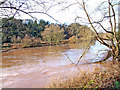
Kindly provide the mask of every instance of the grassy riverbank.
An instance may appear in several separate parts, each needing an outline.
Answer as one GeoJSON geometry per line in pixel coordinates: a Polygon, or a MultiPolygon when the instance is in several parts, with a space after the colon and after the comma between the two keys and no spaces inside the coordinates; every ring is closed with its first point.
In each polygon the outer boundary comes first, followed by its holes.
{"type": "Polygon", "coordinates": [[[86,72],[82,72],[82,76],[81,74],[75,75],[77,76],[72,76],[68,77],[68,79],[67,80],[59,81],[58,82],[60,83],[54,83],[50,86],[48,87],[53,88],[118,88],[116,89],[120,88],[120,63],[113,64],[110,62],[108,63],[103,65],[103,67],[106,67],[103,69],[95,68],[95,69],[92,73],[90,72],[91,73],[86,72]]]}

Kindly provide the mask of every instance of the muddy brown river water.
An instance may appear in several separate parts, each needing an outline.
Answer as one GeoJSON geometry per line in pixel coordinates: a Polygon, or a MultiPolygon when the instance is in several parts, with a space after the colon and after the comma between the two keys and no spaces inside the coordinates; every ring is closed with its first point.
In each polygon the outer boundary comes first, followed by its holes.
{"type": "MultiPolygon", "coordinates": [[[[92,62],[103,57],[103,54],[97,52],[102,49],[107,49],[107,48],[101,45],[97,42],[96,41],[95,45],[92,45],[85,55],[80,61],[77,67],[72,64],[68,58],[69,57],[72,61],[73,63],[77,63],[78,60],[84,50],[84,49],[79,48],[80,44],[71,44],[52,46],[47,46],[41,47],[29,48],[21,49],[11,50],[7,52],[3,52],[2,55],[2,62],[0,62],[2,66],[1,70],[2,68],[2,78],[0,78],[1,81],[2,79],[2,87],[5,88],[42,88],[47,86],[53,82],[54,81],[58,80],[62,80],[69,76],[70,75],[74,75],[77,73],[81,73],[82,71],[86,71],[86,72],[95,70],[94,69],[95,66],[100,67],[100,65],[98,64],[94,64],[84,65],[84,63],[88,62],[92,62]]],[[[104,53],[103,51],[102,53],[104,53]]]]}

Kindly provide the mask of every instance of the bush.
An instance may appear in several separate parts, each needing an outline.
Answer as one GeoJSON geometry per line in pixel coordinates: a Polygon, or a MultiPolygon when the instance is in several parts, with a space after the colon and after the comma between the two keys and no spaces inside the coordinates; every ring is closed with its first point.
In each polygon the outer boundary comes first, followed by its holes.
{"type": "Polygon", "coordinates": [[[23,44],[22,48],[23,46],[23,48],[30,47],[32,43],[32,41],[31,37],[26,34],[23,40],[22,39],[23,44]]]}
{"type": "Polygon", "coordinates": [[[90,73],[86,72],[83,72],[81,76],[81,74],[75,75],[77,76],[71,76],[67,78],[69,79],[65,80],[61,81],[63,82],[58,81],[59,83],[54,82],[53,84],[48,87],[53,88],[120,88],[120,63],[113,64],[109,63],[110,64],[106,64],[102,66],[106,67],[102,69],[96,68],[94,72],[90,73]]]}

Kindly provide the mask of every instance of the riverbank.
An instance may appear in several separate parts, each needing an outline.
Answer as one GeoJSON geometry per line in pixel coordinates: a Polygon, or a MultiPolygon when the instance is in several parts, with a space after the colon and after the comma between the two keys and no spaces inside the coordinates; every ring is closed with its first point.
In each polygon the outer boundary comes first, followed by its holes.
{"type": "Polygon", "coordinates": [[[120,89],[120,63],[117,63],[117,62],[114,64],[111,63],[113,62],[107,62],[109,63],[105,63],[101,65],[105,68],[100,68],[96,67],[93,72],[82,72],[82,74],[78,73],[77,75],[73,76],[67,77],[67,79],[62,81],[58,81],[58,83],[54,82],[53,84],[48,87],[51,88],[97,88],[95,89],[100,88],[113,88],[120,89]]]}
{"type": "MultiPolygon", "coordinates": [[[[1,50],[0,51],[1,52],[6,52],[14,49],[18,49],[29,48],[40,47],[47,46],[51,46],[56,45],[54,44],[40,43],[36,45],[35,43],[34,45],[32,44],[28,46],[24,46],[24,44],[22,43],[4,43],[1,50]]],[[[58,45],[60,44],[55,44],[58,45]]]]}
{"type": "Polygon", "coordinates": [[[24,45],[24,43],[4,43],[2,47],[2,49],[0,49],[0,52],[6,52],[14,49],[18,49],[29,48],[39,47],[50,46],[62,45],[69,44],[77,44],[75,45],[80,44],[81,44],[80,47],[81,48],[83,48],[89,45],[91,46],[91,45],[95,44],[95,41],[94,40],[90,40],[93,42],[91,44],[90,41],[85,41],[87,40],[73,42],[69,42],[69,40],[64,40],[66,41],[62,41],[59,43],[32,43],[29,45],[24,45]]]}

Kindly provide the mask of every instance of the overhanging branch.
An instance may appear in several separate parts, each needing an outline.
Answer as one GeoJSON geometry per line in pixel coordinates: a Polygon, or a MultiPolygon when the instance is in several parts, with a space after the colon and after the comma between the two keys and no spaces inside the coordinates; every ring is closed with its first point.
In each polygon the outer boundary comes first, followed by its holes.
{"type": "Polygon", "coordinates": [[[60,23],[60,22],[50,15],[48,13],[35,11],[30,12],[26,12],[26,11],[19,9],[21,8],[11,7],[0,7],[1,8],[9,8],[7,9],[11,8],[9,9],[14,9],[18,11],[22,12],[28,15],[33,18],[36,18],[29,14],[34,13],[39,13],[44,14],[48,16],[57,22],[60,23]]]}
{"type": "Polygon", "coordinates": [[[103,30],[107,32],[108,33],[110,33],[114,35],[114,33],[110,31],[106,30],[100,22],[93,22],[99,24],[103,30]]]}
{"type": "Polygon", "coordinates": [[[0,1],[0,5],[4,4],[7,0],[5,0],[1,2],[0,1]]]}

